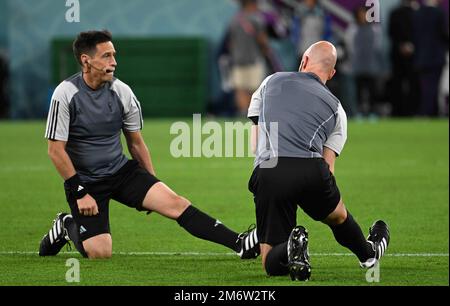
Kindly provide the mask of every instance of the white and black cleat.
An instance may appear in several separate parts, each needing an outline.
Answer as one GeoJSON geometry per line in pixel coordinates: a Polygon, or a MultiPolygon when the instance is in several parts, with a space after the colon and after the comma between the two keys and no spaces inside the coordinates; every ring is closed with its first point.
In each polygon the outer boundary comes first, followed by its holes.
{"type": "Polygon", "coordinates": [[[238,238],[237,243],[240,243],[241,248],[237,255],[242,259],[253,259],[258,257],[260,253],[260,246],[257,235],[257,230],[255,225],[251,225],[248,230],[240,234],[239,234],[238,238]]]}
{"type": "Polygon", "coordinates": [[[63,213],[58,213],[56,217],[53,222],[52,226],[48,233],[43,237],[40,243],[39,256],[53,256],[57,255],[64,245],[70,240],[68,236],[67,231],[64,226],[64,221],[68,218],[72,218],[71,214],[63,213]]]}
{"type": "Polygon", "coordinates": [[[374,257],[370,258],[365,262],[360,262],[360,266],[363,268],[371,268],[376,265],[376,264],[382,257],[385,253],[388,247],[390,240],[390,234],[388,225],[382,220],[378,220],[370,227],[369,231],[369,235],[367,241],[371,244],[375,254],[374,257]]]}

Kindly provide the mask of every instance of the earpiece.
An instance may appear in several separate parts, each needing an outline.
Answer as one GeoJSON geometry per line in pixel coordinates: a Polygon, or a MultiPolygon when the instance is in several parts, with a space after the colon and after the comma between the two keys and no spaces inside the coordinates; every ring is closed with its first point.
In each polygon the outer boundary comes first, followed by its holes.
{"type": "Polygon", "coordinates": [[[106,67],[101,69],[98,68],[91,64],[89,60],[86,60],[85,63],[86,65],[90,65],[88,66],[98,71],[100,71],[104,73],[106,73],[106,67]]]}

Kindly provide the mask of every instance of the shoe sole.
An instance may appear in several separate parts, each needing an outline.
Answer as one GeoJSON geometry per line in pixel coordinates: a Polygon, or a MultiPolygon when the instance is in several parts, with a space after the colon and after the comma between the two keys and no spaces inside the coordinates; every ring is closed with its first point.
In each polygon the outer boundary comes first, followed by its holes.
{"type": "MultiPolygon", "coordinates": [[[[306,281],[310,279],[311,273],[311,266],[307,263],[297,263],[292,265],[289,269],[291,280],[295,281],[296,280],[302,281],[306,281]]],[[[293,231],[291,239],[292,240],[298,241],[303,233],[305,234],[307,243],[308,236],[307,231],[304,227],[299,227],[301,228],[295,228],[293,231]]],[[[298,255],[293,258],[295,260],[299,259],[299,255],[298,255]]]]}
{"type": "Polygon", "coordinates": [[[298,280],[301,281],[308,281],[310,278],[311,274],[311,270],[310,266],[306,264],[301,265],[299,264],[295,264],[297,265],[293,265],[290,269],[290,276],[292,281],[298,280]]]}

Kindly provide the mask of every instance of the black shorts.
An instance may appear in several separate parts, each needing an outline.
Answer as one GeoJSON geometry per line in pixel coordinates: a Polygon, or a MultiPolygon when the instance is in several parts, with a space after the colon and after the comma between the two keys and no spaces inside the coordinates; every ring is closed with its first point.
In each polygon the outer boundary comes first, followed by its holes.
{"type": "Polygon", "coordinates": [[[256,208],[257,230],[259,242],[275,245],[287,241],[291,231],[296,225],[297,206],[301,207],[307,215],[317,221],[323,221],[337,206],[341,197],[334,177],[330,171],[327,163],[321,158],[282,158],[278,159],[277,167],[271,168],[255,168],[249,182],[249,190],[253,193],[256,208]]]}
{"type": "Polygon", "coordinates": [[[116,173],[109,177],[93,183],[87,183],[86,185],[88,192],[96,201],[98,206],[99,214],[92,216],[86,216],[80,215],[76,199],[71,194],[66,185],[64,186],[67,200],[71,209],[71,213],[75,221],[79,228],[82,241],[101,234],[110,233],[109,216],[109,202],[111,198],[125,205],[136,209],[140,211],[144,210],[142,206],[145,197],[148,191],[155,183],[160,181],[141,166],[134,160],[130,160],[116,173]]]}

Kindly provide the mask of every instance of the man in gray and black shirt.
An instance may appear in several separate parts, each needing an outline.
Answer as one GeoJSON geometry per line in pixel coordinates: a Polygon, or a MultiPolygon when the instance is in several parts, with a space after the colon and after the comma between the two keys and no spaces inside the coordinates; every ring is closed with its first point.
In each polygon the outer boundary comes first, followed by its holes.
{"type": "Polygon", "coordinates": [[[65,194],[71,210],[71,214],[63,213],[58,214],[51,228],[41,241],[39,253],[42,256],[56,255],[68,241],[72,240],[76,248],[83,256],[91,258],[109,258],[112,254],[112,241],[109,222],[109,200],[113,199],[139,211],[154,211],[175,221],[194,236],[221,244],[235,251],[243,259],[256,257],[259,252],[255,229],[239,234],[230,230],[219,221],[198,210],[186,199],[178,195],[167,186],[156,178],[149,152],[141,134],[143,123],[140,103],[128,85],[113,77],[117,64],[115,59],[116,53],[109,31],[91,31],[80,33],[74,43],[73,48],[75,57],[83,71],[62,82],[56,89],[53,95],[48,118],[45,136],[48,140],[48,153],[57,170],[64,180],[65,194]],[[123,131],[128,148],[133,159],[131,161],[124,155],[120,138],[123,131]]]}
{"type": "Polygon", "coordinates": [[[358,258],[362,267],[371,267],[382,257],[389,242],[389,232],[386,224],[379,220],[371,227],[369,238],[365,239],[359,226],[345,207],[334,177],[335,158],[341,154],[347,137],[347,120],[345,112],[339,101],[324,84],[335,75],[336,48],[329,42],[318,42],[310,47],[303,56],[299,72],[289,72],[277,73],[266,78],[257,91],[253,94],[248,116],[255,124],[252,135],[257,138],[255,168],[249,182],[249,189],[253,193],[256,207],[257,235],[260,243],[263,266],[269,275],[281,275],[290,274],[292,279],[305,280],[309,278],[311,271],[308,252],[308,233],[304,227],[296,225],[296,212],[299,205],[312,219],[328,224],[339,243],[353,252],[358,258]]]}

